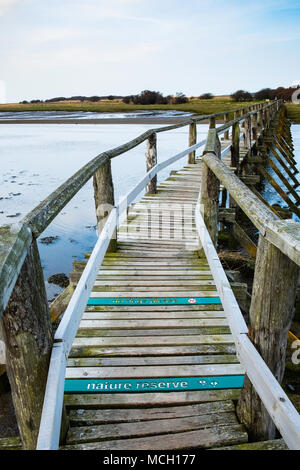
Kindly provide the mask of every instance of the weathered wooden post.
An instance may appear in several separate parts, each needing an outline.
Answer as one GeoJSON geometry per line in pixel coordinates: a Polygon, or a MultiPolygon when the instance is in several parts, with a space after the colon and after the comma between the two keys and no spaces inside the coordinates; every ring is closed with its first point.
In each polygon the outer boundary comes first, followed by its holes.
{"type": "MultiPolygon", "coordinates": [[[[202,160],[202,175],[201,194],[200,205],[201,211],[204,221],[212,240],[213,244],[217,247],[218,237],[218,219],[219,197],[220,183],[218,179],[202,160]]],[[[209,131],[206,146],[203,155],[207,153],[214,153],[219,159],[221,154],[221,145],[215,129],[211,128],[209,131]]]]}
{"type": "Polygon", "coordinates": [[[240,127],[239,122],[236,122],[232,127],[232,134],[231,155],[231,166],[236,168],[235,172],[237,175],[239,171],[240,143],[240,127]]]}
{"type": "MultiPolygon", "coordinates": [[[[285,368],[285,359],[288,334],[293,315],[297,284],[299,276],[299,267],[260,234],[255,272],[252,299],[250,311],[250,322],[249,335],[254,345],[280,384],[282,380],[285,368]]],[[[274,439],[276,431],[275,426],[248,378],[246,378],[238,405],[238,416],[247,428],[251,441],[269,440],[274,439]]]]}
{"type": "MultiPolygon", "coordinates": [[[[23,449],[28,450],[34,450],[36,446],[44,397],[53,338],[47,299],[42,269],[36,241],[33,240],[18,277],[14,288],[1,320],[1,328],[6,350],[6,363],[8,376],[23,449]]],[[[1,242],[8,237],[10,229],[7,225],[5,233],[1,230],[1,242]]],[[[14,268],[6,262],[7,268],[14,268]]]]}
{"type": "Polygon", "coordinates": [[[250,117],[246,117],[244,121],[244,135],[243,137],[244,141],[244,145],[246,149],[250,149],[251,147],[251,117],[249,116],[250,117]]]}
{"type": "Polygon", "coordinates": [[[258,111],[257,118],[257,125],[258,131],[260,134],[263,128],[263,113],[261,109],[258,111]]]}
{"type": "MultiPolygon", "coordinates": [[[[224,124],[225,124],[229,122],[229,113],[225,113],[224,118],[224,124]]],[[[229,129],[225,131],[224,136],[224,140],[229,140],[229,129]]]]}
{"type": "MultiPolygon", "coordinates": [[[[196,144],[197,142],[197,127],[195,122],[194,122],[190,124],[189,129],[189,146],[192,146],[196,144]]],[[[195,164],[195,161],[196,151],[194,151],[190,153],[188,157],[188,163],[191,164],[195,164]]]]}
{"type": "MultiPolygon", "coordinates": [[[[103,229],[109,215],[115,204],[114,195],[114,189],[112,177],[111,164],[111,160],[107,159],[106,163],[103,163],[100,169],[95,172],[93,177],[94,195],[96,211],[97,223],[97,227],[98,235],[100,235],[103,229]]],[[[110,252],[115,252],[117,248],[117,236],[116,231],[113,235],[107,251],[110,252]]]]}
{"type": "Polygon", "coordinates": [[[258,137],[258,115],[256,112],[252,117],[251,124],[252,132],[252,136],[253,140],[257,143],[258,137]]]}
{"type": "MultiPolygon", "coordinates": [[[[157,163],[157,138],[156,133],[154,133],[150,135],[150,136],[147,140],[146,162],[146,171],[149,172],[157,163]]],[[[147,193],[152,194],[156,193],[157,189],[157,176],[155,175],[153,179],[148,183],[147,188],[147,193]]]]}
{"type": "Polygon", "coordinates": [[[215,129],[216,127],[216,119],[217,118],[214,117],[210,118],[209,123],[209,129],[215,129]]]}

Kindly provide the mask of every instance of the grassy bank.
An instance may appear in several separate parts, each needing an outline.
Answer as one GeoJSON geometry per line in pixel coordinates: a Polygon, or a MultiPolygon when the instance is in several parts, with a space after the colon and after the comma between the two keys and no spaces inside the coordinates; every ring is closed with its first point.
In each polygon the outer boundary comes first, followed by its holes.
{"type": "Polygon", "coordinates": [[[113,101],[93,103],[86,101],[84,102],[66,101],[54,103],[20,104],[5,104],[0,105],[0,111],[20,112],[23,111],[67,111],[72,112],[84,111],[104,113],[125,112],[132,112],[140,110],[173,110],[191,112],[200,115],[218,113],[224,111],[229,111],[256,103],[254,102],[235,102],[228,98],[217,98],[210,100],[191,99],[188,103],[175,105],[141,105],[125,104],[119,101],[113,101]]]}
{"type": "Polygon", "coordinates": [[[300,123],[300,104],[295,104],[289,103],[285,105],[287,109],[288,115],[288,119],[290,119],[295,123],[300,123]]]}

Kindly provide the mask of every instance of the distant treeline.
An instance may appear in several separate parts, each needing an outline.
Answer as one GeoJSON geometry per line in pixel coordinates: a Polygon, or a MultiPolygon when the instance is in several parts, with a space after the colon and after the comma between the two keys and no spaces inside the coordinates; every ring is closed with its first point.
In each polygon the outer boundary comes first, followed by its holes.
{"type": "Polygon", "coordinates": [[[165,97],[159,92],[155,91],[145,90],[140,93],[141,94],[127,96],[122,99],[124,103],[129,104],[153,105],[156,104],[182,104],[188,102],[188,98],[182,93],[176,93],[176,96],[169,95],[165,97]]]}
{"type": "MultiPolygon", "coordinates": [[[[125,104],[146,105],[182,104],[186,103],[190,100],[185,94],[178,92],[175,96],[171,95],[165,96],[159,91],[144,90],[140,94],[125,96],[112,95],[104,96],[93,96],[89,97],[85,96],[57,97],[45,100],[36,99],[29,101],[21,101],[22,104],[51,103],[62,101],[81,101],[98,102],[102,100],[122,100],[125,104]]],[[[246,101],[261,100],[270,99],[268,100],[281,99],[287,101],[291,101],[292,96],[296,89],[291,87],[289,88],[279,87],[275,89],[265,88],[253,93],[243,90],[238,90],[231,95],[232,100],[241,102],[246,101]]],[[[214,98],[213,93],[204,93],[197,98],[201,100],[208,100],[214,98]]]]}
{"type": "Polygon", "coordinates": [[[234,101],[242,101],[263,100],[267,99],[271,100],[278,99],[282,99],[286,101],[291,101],[293,93],[295,92],[295,88],[290,87],[290,88],[279,87],[275,89],[265,88],[253,93],[243,90],[239,90],[232,94],[231,97],[234,101]]]}
{"type": "Polygon", "coordinates": [[[78,101],[85,102],[83,101],[97,102],[103,100],[110,100],[121,99],[124,97],[122,96],[111,95],[105,96],[92,96],[90,97],[84,96],[78,95],[80,96],[64,97],[57,97],[49,99],[44,100],[36,99],[29,101],[24,100],[19,103],[25,104],[28,103],[50,103],[62,101],[78,101]]]}

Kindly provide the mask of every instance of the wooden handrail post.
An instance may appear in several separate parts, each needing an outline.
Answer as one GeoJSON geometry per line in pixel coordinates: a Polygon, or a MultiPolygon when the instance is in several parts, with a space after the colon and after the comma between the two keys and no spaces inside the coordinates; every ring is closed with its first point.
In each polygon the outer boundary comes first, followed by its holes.
{"type": "Polygon", "coordinates": [[[263,112],[260,110],[259,109],[257,116],[257,125],[259,133],[260,133],[263,127],[263,112]]]}
{"type": "Polygon", "coordinates": [[[238,174],[239,170],[240,142],[240,128],[239,121],[232,126],[232,135],[231,156],[231,166],[236,168],[236,169],[235,173],[238,174]]]}
{"type": "MultiPolygon", "coordinates": [[[[253,290],[250,311],[250,338],[256,348],[279,383],[282,381],[285,368],[285,359],[288,334],[293,315],[299,271],[298,266],[260,234],[257,254],[253,290]]],[[[255,390],[247,377],[238,405],[238,414],[240,419],[246,426],[251,440],[256,441],[274,439],[276,430],[272,420],[265,409],[255,390]]]]}
{"type": "Polygon", "coordinates": [[[258,115],[257,113],[252,116],[251,124],[252,132],[252,136],[253,140],[257,143],[258,137],[258,115]]]}
{"type": "MultiPolygon", "coordinates": [[[[197,127],[195,122],[194,122],[190,124],[189,129],[189,146],[192,146],[196,144],[197,142],[197,127]]],[[[194,151],[189,154],[188,161],[189,164],[195,164],[195,160],[196,152],[194,151]]]]}
{"type": "MultiPolygon", "coordinates": [[[[156,133],[154,133],[150,135],[150,136],[147,140],[146,162],[146,171],[149,172],[157,163],[157,137],[156,133]]],[[[153,179],[148,183],[147,188],[147,193],[151,194],[155,194],[157,190],[157,176],[155,175],[153,179]]]]}
{"type": "Polygon", "coordinates": [[[216,127],[216,119],[217,118],[214,117],[210,118],[209,123],[209,129],[215,129],[216,127]]]}
{"type": "MultiPolygon", "coordinates": [[[[224,122],[225,124],[229,122],[229,113],[225,113],[224,118],[224,122]]],[[[226,132],[225,130],[224,136],[224,140],[229,140],[229,128],[226,132]]]]}
{"type": "Polygon", "coordinates": [[[42,269],[36,241],[34,240],[29,249],[7,306],[0,322],[6,350],[6,360],[7,372],[11,388],[13,402],[22,444],[24,450],[34,450],[36,447],[47,379],[51,350],[53,341],[52,330],[42,269]]]}
{"type": "MultiPolygon", "coordinates": [[[[202,160],[202,173],[201,194],[200,205],[201,213],[213,243],[217,248],[218,238],[218,221],[219,199],[220,181],[202,160]]],[[[219,159],[221,155],[221,145],[215,130],[211,129],[208,134],[207,144],[203,154],[210,153],[214,153],[219,159]]]]}
{"type": "Polygon", "coordinates": [[[244,123],[244,130],[243,128],[244,136],[244,146],[248,149],[252,148],[251,147],[251,117],[246,117],[244,123]]]}
{"type": "MultiPolygon", "coordinates": [[[[112,177],[111,165],[111,161],[109,158],[94,174],[93,178],[94,194],[97,222],[97,226],[98,236],[100,235],[103,229],[109,215],[115,204],[114,193],[114,189],[112,177]]],[[[115,252],[117,249],[117,235],[116,231],[115,231],[107,251],[110,252],[115,252]]]]}

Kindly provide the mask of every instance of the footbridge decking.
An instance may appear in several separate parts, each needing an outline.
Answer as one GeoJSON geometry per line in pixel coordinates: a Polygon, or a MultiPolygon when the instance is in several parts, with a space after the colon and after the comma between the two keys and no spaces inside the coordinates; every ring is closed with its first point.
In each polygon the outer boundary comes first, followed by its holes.
{"type": "MultiPolygon", "coordinates": [[[[90,296],[90,303],[83,316],[67,362],[66,376],[67,386],[73,392],[80,389],[79,379],[92,391],[109,392],[105,395],[65,394],[65,404],[70,410],[70,426],[65,449],[145,449],[184,449],[188,446],[206,447],[242,443],[248,440],[245,428],[238,423],[233,402],[244,380],[244,370],[237,359],[234,341],[206,257],[199,258],[199,245],[194,214],[201,182],[201,163],[196,163],[175,173],[158,187],[155,195],[146,197],[130,208],[127,220],[119,227],[117,252],[106,254],[90,296]],[[118,302],[120,305],[96,306],[103,300],[118,302]],[[186,305],[177,305],[177,298],[187,298],[186,305]],[[131,305],[121,305],[125,298],[132,298],[131,305]],[[193,303],[197,298],[199,305],[193,303]]],[[[78,274],[73,273],[73,281],[78,281],[78,274]]]]}
{"type": "MultiPolygon", "coordinates": [[[[20,359],[14,358],[9,338],[12,305],[18,305],[18,283],[31,283],[25,271],[32,267],[37,271],[38,256],[35,239],[88,179],[93,175],[99,237],[93,252],[86,255],[86,260],[74,262],[70,280],[75,290],[55,333],[53,345],[45,327],[35,350],[48,359],[47,367],[39,362],[37,370],[47,370],[43,380],[30,376],[37,389],[29,401],[37,402],[35,432],[30,434],[26,426],[26,411],[20,408],[30,394],[16,400],[24,448],[75,450],[180,450],[196,448],[238,448],[253,438],[254,428],[261,433],[257,439],[273,441],[277,427],[283,439],[274,443],[274,448],[300,449],[300,417],[280,385],[282,361],[277,350],[270,356],[270,350],[285,347],[299,275],[300,251],[299,223],[284,219],[263,198],[256,188],[266,170],[264,164],[273,150],[277,163],[284,158],[288,170],[283,177],[288,184],[284,199],[293,213],[298,213],[297,171],[288,137],[288,127],[281,101],[236,110],[233,116],[225,112],[225,125],[216,127],[217,115],[194,118],[188,122],[149,131],[125,145],[99,155],[63,185],[27,217],[21,227],[9,229],[7,237],[10,248],[5,259],[6,280],[1,280],[5,290],[1,302],[9,361],[7,365],[9,375],[20,373],[20,359]],[[216,251],[219,223],[231,225],[242,246],[257,259],[250,312],[251,332],[245,321],[235,294],[240,286],[226,275],[216,251]],[[114,201],[110,159],[147,140],[147,174],[116,206],[114,201]],[[157,134],[189,124],[189,147],[165,162],[157,163],[157,134]],[[261,235],[258,246],[244,232],[234,215],[241,209],[261,235]],[[157,173],[187,155],[189,160],[179,171],[172,171],[167,179],[157,184],[157,173]],[[197,143],[196,123],[209,117],[210,123],[207,139],[197,143]],[[268,331],[268,340],[259,336],[262,327],[276,318],[278,329],[268,331]],[[12,258],[19,277],[9,268],[12,258]],[[273,292],[276,287],[277,297],[274,305],[273,292]],[[138,199],[146,187],[146,194],[138,199]]],[[[33,310],[39,310],[44,301],[40,296],[32,300],[33,310]]],[[[274,177],[269,172],[267,180],[276,189],[274,177]]]]}

